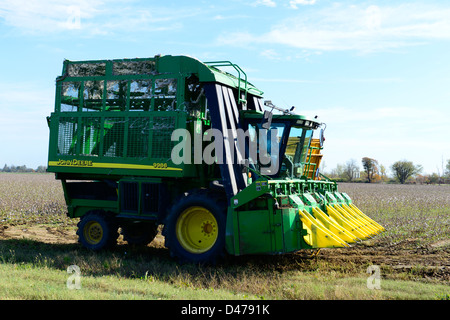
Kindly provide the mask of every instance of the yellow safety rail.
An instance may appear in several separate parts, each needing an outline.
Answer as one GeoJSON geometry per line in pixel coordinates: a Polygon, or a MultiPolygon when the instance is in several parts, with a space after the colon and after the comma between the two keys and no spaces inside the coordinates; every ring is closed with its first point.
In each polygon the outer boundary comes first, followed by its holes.
{"type": "Polygon", "coordinates": [[[320,165],[323,156],[320,152],[321,148],[319,139],[313,139],[312,138],[311,143],[307,157],[303,175],[308,177],[309,179],[313,179],[315,180],[319,178],[316,176],[316,172],[320,165]]]}

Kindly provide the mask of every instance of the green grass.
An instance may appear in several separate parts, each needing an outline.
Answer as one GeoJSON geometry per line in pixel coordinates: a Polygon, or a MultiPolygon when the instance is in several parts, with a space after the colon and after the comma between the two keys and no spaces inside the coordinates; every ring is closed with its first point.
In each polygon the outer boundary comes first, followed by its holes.
{"type": "Polygon", "coordinates": [[[233,258],[218,267],[201,267],[194,265],[177,265],[170,258],[165,249],[143,248],[129,251],[127,246],[120,246],[114,250],[100,253],[92,253],[73,244],[61,245],[47,244],[26,240],[0,240],[0,280],[0,299],[75,299],[79,300],[88,299],[119,299],[123,300],[134,299],[193,300],[197,299],[232,300],[266,300],[353,299],[360,300],[411,299],[432,300],[441,299],[450,293],[448,284],[423,282],[410,280],[408,274],[399,275],[394,279],[384,279],[382,270],[381,290],[367,289],[367,266],[349,263],[345,266],[317,259],[303,259],[292,256],[252,257],[233,258]],[[81,290],[71,290],[67,289],[67,281],[72,274],[67,273],[67,268],[71,265],[79,265],[81,272],[81,290]]]}
{"type": "Polygon", "coordinates": [[[164,300],[169,299],[173,300],[210,299],[226,299],[239,300],[247,297],[239,294],[234,294],[225,290],[203,289],[192,288],[181,284],[177,285],[171,284],[149,277],[143,277],[139,279],[133,279],[111,275],[95,276],[81,276],[79,289],[69,287],[73,282],[70,274],[63,270],[59,270],[31,264],[0,264],[0,276],[3,280],[0,287],[0,299],[55,300],[118,300],[164,300]]]}
{"type": "Polygon", "coordinates": [[[231,267],[200,271],[196,269],[192,275],[192,267],[188,268],[178,267],[177,272],[154,274],[147,272],[130,276],[105,271],[92,275],[81,273],[81,289],[69,289],[66,284],[71,275],[64,269],[60,269],[41,261],[33,263],[0,263],[0,276],[2,280],[0,288],[0,299],[29,299],[36,300],[85,299],[106,300],[118,299],[125,300],[156,299],[185,300],[205,299],[224,300],[249,300],[272,299],[295,300],[322,299],[368,300],[393,299],[441,299],[449,294],[449,286],[442,284],[430,284],[406,280],[381,280],[381,290],[367,288],[367,275],[361,274],[348,277],[333,273],[321,271],[313,272],[305,272],[301,270],[292,271],[285,274],[273,274],[260,270],[236,270],[231,267]],[[229,275],[233,273],[236,278],[229,275]]]}

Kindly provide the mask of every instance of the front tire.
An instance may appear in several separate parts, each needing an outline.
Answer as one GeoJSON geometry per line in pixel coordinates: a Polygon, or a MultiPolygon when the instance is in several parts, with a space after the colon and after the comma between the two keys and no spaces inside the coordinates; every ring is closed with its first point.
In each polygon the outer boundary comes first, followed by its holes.
{"type": "Polygon", "coordinates": [[[167,220],[164,230],[166,245],[169,248],[171,255],[181,262],[206,263],[215,263],[225,252],[226,207],[226,203],[223,198],[212,192],[203,192],[201,193],[194,193],[184,197],[171,208],[167,220]]]}

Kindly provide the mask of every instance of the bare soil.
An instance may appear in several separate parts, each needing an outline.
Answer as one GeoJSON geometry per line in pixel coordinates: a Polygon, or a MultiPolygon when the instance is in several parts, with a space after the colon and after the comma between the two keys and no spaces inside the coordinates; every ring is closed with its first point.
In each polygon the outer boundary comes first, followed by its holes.
{"type": "Polygon", "coordinates": [[[39,225],[26,226],[22,225],[16,226],[8,225],[0,226],[0,240],[17,239],[27,239],[45,243],[59,243],[63,244],[68,243],[75,243],[79,240],[74,230],[66,230],[61,228],[39,225]]]}
{"type": "MultiPolygon", "coordinates": [[[[76,234],[76,230],[72,228],[56,227],[41,225],[34,225],[28,226],[20,225],[16,226],[10,225],[0,225],[0,240],[19,239],[27,239],[44,243],[53,244],[51,243],[65,244],[78,243],[78,237],[76,234]]],[[[158,234],[157,236],[150,245],[159,248],[164,246],[164,238],[158,234]]],[[[118,239],[118,244],[124,244],[126,243],[121,236],[118,239]]]]}
{"type": "Polygon", "coordinates": [[[371,265],[378,265],[384,270],[383,275],[388,277],[400,273],[406,273],[410,275],[414,278],[422,278],[450,283],[450,240],[445,240],[439,241],[430,245],[418,245],[418,239],[407,239],[396,243],[385,243],[375,240],[367,240],[361,243],[348,248],[321,249],[320,254],[322,259],[332,262],[346,264],[344,263],[371,265]]]}

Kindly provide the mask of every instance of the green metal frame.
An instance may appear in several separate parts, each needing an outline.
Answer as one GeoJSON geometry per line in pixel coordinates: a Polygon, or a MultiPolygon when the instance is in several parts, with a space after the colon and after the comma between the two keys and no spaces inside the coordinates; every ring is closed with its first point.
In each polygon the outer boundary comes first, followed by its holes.
{"type": "Polygon", "coordinates": [[[238,97],[238,103],[245,105],[247,102],[247,92],[251,91],[254,95],[262,96],[263,92],[252,85],[248,82],[247,78],[247,74],[243,71],[241,67],[229,61],[213,61],[209,62],[204,62],[207,66],[218,72],[224,72],[215,68],[218,67],[232,67],[237,73],[237,77],[232,76],[234,75],[228,74],[228,75],[233,78],[237,79],[238,97]],[[244,95],[244,98],[242,98],[241,91],[244,95]]]}

